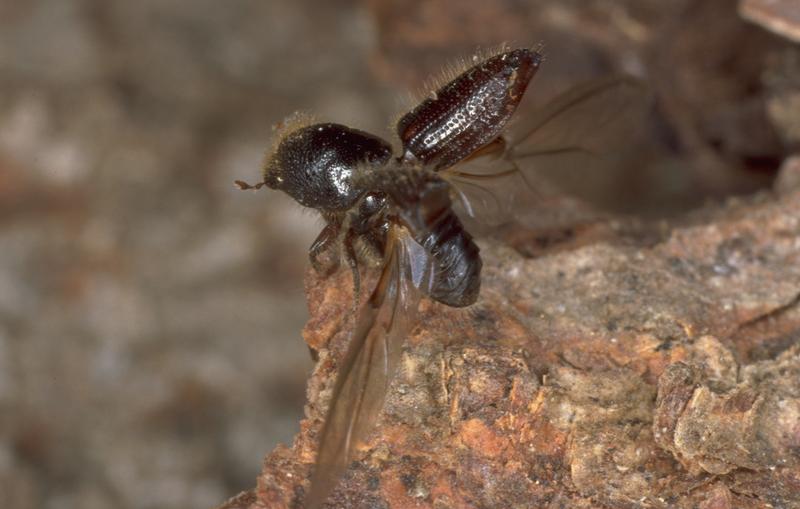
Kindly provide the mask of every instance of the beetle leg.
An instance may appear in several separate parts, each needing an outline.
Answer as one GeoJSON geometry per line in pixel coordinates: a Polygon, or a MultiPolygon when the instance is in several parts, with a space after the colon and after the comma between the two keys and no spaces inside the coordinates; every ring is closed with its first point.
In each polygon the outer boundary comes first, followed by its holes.
{"type": "MultiPolygon", "coordinates": [[[[339,223],[335,222],[329,222],[323,229],[312,244],[309,250],[309,258],[312,266],[317,273],[324,273],[322,265],[318,258],[321,253],[329,247],[331,243],[337,239],[340,229],[339,223]]],[[[338,262],[338,257],[334,261],[334,269],[338,262]]]]}
{"type": "Polygon", "coordinates": [[[349,229],[346,234],[344,240],[344,248],[345,259],[350,267],[352,272],[354,291],[354,306],[357,308],[359,302],[360,292],[360,275],[358,267],[358,263],[354,244],[358,234],[354,230],[349,229]]]}

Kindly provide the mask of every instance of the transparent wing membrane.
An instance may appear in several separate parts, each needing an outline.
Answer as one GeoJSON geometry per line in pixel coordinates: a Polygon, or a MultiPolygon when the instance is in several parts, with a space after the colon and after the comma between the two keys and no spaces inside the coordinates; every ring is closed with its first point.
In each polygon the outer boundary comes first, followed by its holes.
{"type": "Polygon", "coordinates": [[[390,234],[390,243],[379,280],[369,299],[361,309],[347,352],[340,366],[326,419],[320,437],[317,461],[305,507],[309,509],[316,509],[322,506],[351,462],[357,459],[358,446],[366,441],[379,417],[390,380],[400,359],[404,342],[414,323],[416,312],[421,295],[430,291],[433,275],[431,260],[420,245],[413,240],[404,228],[394,226],[390,234]]]}
{"type": "Polygon", "coordinates": [[[608,153],[608,144],[619,145],[620,128],[623,134],[631,128],[629,122],[640,116],[647,101],[646,89],[634,79],[624,75],[590,81],[576,86],[555,98],[538,111],[526,115],[520,114],[508,130],[506,135],[510,146],[509,156],[517,160],[540,155],[555,155],[567,153],[577,153],[591,155],[602,155],[608,153]]]}
{"type": "Polygon", "coordinates": [[[526,205],[542,197],[535,186],[513,161],[503,160],[492,160],[482,157],[443,172],[449,182],[453,185],[456,205],[460,207],[463,213],[481,223],[489,225],[503,224],[513,218],[515,210],[520,210],[526,205]]]}
{"type": "Polygon", "coordinates": [[[491,154],[470,158],[440,173],[454,185],[457,200],[464,213],[484,224],[495,225],[516,219],[525,222],[540,211],[564,200],[563,193],[602,207],[608,206],[608,197],[614,194],[609,188],[616,180],[613,174],[624,169],[622,164],[637,147],[637,132],[641,132],[648,106],[648,94],[641,84],[629,77],[612,77],[593,81],[579,85],[562,94],[537,111],[531,112],[519,111],[504,135],[507,148],[502,155],[491,154]]]}

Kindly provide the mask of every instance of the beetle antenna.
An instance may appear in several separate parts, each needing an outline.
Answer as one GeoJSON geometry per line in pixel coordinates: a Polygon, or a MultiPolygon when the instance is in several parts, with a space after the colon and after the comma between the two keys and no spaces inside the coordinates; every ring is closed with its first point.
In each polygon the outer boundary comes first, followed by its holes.
{"type": "Polygon", "coordinates": [[[266,185],[265,182],[260,182],[254,185],[252,185],[244,181],[240,180],[235,180],[234,183],[240,190],[257,190],[266,185]]]}

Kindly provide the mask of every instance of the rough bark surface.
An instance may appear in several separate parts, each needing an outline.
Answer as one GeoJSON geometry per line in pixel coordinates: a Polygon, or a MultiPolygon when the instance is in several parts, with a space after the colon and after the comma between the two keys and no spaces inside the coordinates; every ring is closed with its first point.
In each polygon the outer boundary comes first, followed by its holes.
{"type": "MultiPolygon", "coordinates": [[[[483,242],[484,276],[481,297],[471,309],[459,310],[424,301],[419,324],[410,338],[375,432],[328,502],[330,507],[375,508],[695,507],[712,508],[800,507],[800,189],[789,186],[704,212],[682,226],[666,230],[660,241],[643,245],[611,235],[601,241],[526,258],[497,241],[483,242]]],[[[267,456],[256,490],[225,508],[301,507],[333,378],[352,325],[348,312],[350,293],[346,270],[327,279],[307,278],[310,319],[303,333],[309,346],[320,351],[320,360],[308,386],[307,416],[292,447],[279,447],[267,456]]],[[[779,182],[794,182],[787,174],[779,182]]],[[[788,163],[783,172],[797,170],[788,163]]]]}

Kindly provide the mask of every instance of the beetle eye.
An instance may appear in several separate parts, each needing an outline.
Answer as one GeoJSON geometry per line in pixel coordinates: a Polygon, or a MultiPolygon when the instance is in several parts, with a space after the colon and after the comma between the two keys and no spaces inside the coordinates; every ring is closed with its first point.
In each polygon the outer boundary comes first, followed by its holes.
{"type": "Polygon", "coordinates": [[[273,165],[268,165],[267,170],[264,174],[264,181],[267,186],[273,189],[280,189],[284,181],[284,177],[283,177],[278,169],[273,165]]]}

